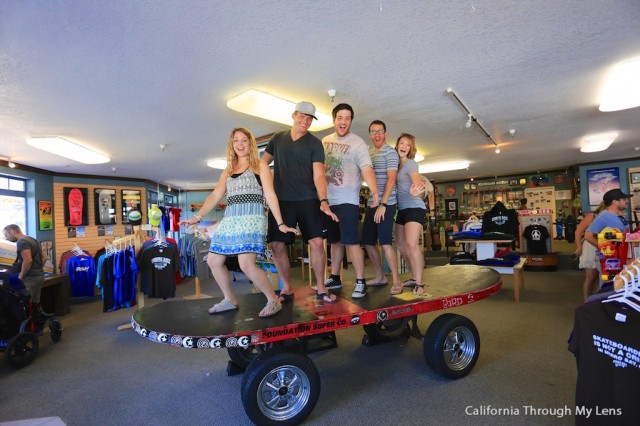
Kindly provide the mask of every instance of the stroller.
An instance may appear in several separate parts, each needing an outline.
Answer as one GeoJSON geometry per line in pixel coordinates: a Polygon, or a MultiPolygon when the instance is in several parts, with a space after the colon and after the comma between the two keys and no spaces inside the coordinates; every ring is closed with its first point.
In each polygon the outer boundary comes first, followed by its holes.
{"type": "Polygon", "coordinates": [[[38,353],[39,345],[38,337],[42,332],[47,324],[49,328],[52,341],[56,343],[60,340],[62,333],[62,327],[60,322],[54,315],[45,313],[41,310],[40,306],[31,302],[31,298],[28,291],[21,280],[17,276],[0,270],[0,351],[4,351],[4,357],[10,366],[15,369],[22,368],[30,364],[38,353]]]}

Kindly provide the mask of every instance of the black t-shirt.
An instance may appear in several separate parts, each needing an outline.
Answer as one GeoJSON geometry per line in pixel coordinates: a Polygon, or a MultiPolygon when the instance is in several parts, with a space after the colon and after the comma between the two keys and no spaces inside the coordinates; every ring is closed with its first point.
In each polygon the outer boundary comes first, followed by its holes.
{"type": "Polygon", "coordinates": [[[516,236],[518,231],[518,216],[516,210],[512,209],[507,209],[501,202],[497,202],[491,210],[484,213],[482,221],[482,233],[499,232],[516,236]]]}
{"type": "Polygon", "coordinates": [[[291,139],[291,132],[289,130],[274,134],[265,150],[269,154],[274,157],[274,189],[279,201],[292,201],[317,200],[318,196],[313,179],[313,163],[324,163],[324,150],[321,141],[310,133],[307,133],[295,142],[291,139]]]}
{"type": "Polygon", "coordinates": [[[548,254],[547,244],[547,240],[550,238],[550,234],[548,230],[545,226],[537,224],[533,224],[526,227],[523,232],[523,236],[526,240],[527,246],[527,253],[532,254],[548,254]]]}
{"type": "Polygon", "coordinates": [[[576,413],[576,425],[637,425],[640,418],[640,405],[637,400],[640,393],[640,361],[637,356],[640,352],[640,313],[631,308],[625,309],[615,302],[605,303],[592,302],[579,307],[575,311],[574,329],[568,348],[576,356],[578,371],[575,406],[592,409],[589,419],[583,413],[576,413]]]}

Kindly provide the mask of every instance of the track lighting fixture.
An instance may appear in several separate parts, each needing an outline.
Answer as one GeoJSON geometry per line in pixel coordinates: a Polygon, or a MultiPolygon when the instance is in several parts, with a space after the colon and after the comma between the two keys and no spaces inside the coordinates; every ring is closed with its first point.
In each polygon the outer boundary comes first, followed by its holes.
{"type": "Polygon", "coordinates": [[[14,168],[16,168],[16,164],[14,162],[13,163],[9,157],[0,157],[0,159],[5,161],[7,162],[7,166],[13,169],[14,168]]]}
{"type": "MultiPolygon", "coordinates": [[[[449,94],[455,99],[468,115],[468,119],[464,126],[469,129],[474,121],[477,127],[477,128],[481,130],[488,139],[495,145],[496,149],[496,153],[500,152],[497,142],[493,139],[483,126],[471,112],[467,107],[461,100],[457,95],[452,88],[447,88],[446,91],[449,94]]],[[[511,135],[516,134],[514,129],[512,134],[510,130],[511,135]]]]}

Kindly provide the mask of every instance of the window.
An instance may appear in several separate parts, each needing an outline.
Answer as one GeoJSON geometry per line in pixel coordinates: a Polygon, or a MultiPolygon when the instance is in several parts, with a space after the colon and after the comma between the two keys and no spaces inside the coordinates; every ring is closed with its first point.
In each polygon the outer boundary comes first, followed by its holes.
{"type": "Polygon", "coordinates": [[[10,224],[15,224],[21,227],[24,233],[26,231],[26,181],[12,177],[0,176],[0,228],[10,224]]]}

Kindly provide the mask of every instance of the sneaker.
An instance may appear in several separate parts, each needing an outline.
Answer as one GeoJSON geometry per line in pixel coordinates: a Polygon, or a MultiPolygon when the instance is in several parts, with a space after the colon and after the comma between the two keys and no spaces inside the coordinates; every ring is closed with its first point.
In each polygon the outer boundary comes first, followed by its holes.
{"type": "Polygon", "coordinates": [[[331,276],[326,280],[325,285],[326,289],[337,289],[342,287],[342,285],[340,279],[335,279],[331,276]]]}
{"type": "Polygon", "coordinates": [[[352,294],[352,298],[361,298],[365,296],[366,296],[366,290],[367,292],[366,283],[364,282],[356,282],[355,287],[355,288],[352,294]]]}

